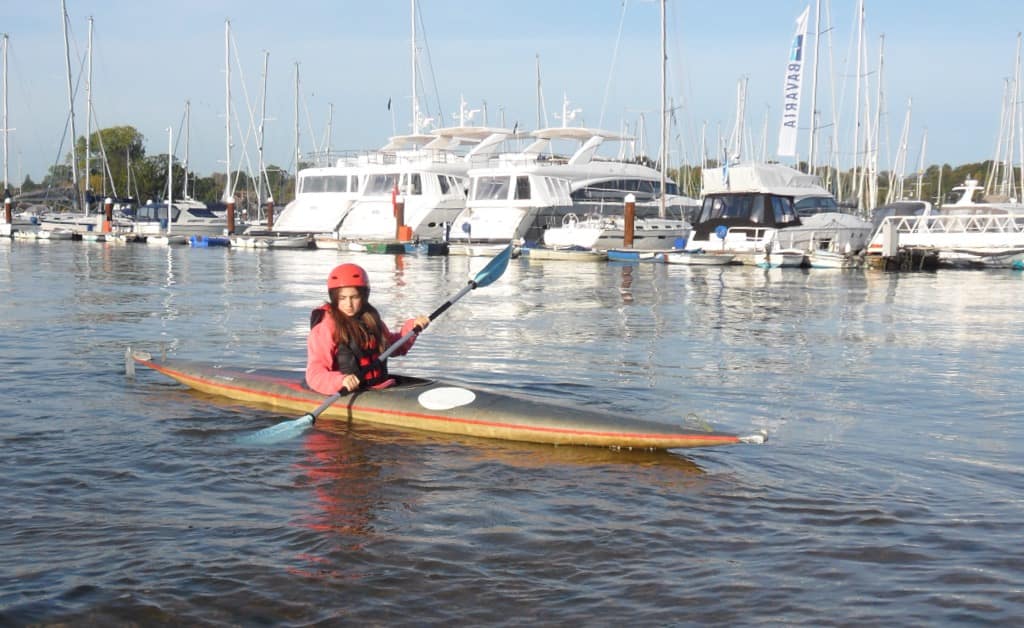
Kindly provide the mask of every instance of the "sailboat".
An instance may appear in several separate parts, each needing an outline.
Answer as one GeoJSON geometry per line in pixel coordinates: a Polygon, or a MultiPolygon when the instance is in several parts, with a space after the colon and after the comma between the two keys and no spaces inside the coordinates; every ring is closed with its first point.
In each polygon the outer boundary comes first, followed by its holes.
{"type": "MultiPolygon", "coordinates": [[[[69,112],[69,125],[71,133],[71,165],[74,200],[73,204],[83,211],[83,215],[68,215],[71,213],[49,213],[42,219],[38,236],[43,239],[71,239],[76,232],[91,231],[98,226],[95,218],[90,219],[79,179],[76,145],[77,135],[74,111],[74,91],[72,83],[72,76],[68,30],[68,16],[65,2],[61,1],[61,12],[64,41],[69,112]]],[[[91,58],[91,19],[90,22],[90,49],[89,54],[91,58]]]]}
{"type": "MultiPolygon", "coordinates": [[[[146,243],[156,245],[186,244],[187,240],[184,235],[173,233],[175,217],[172,213],[174,209],[173,200],[173,129],[168,127],[168,165],[167,200],[163,207],[162,217],[157,224],[162,228],[158,232],[147,235],[146,243]]],[[[158,206],[157,211],[161,210],[158,206]]]]}

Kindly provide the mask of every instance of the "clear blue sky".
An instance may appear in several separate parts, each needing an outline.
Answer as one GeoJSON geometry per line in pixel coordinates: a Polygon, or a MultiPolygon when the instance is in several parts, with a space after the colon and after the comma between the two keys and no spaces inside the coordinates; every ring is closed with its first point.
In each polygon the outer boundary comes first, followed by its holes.
{"type": "MultiPolygon", "coordinates": [[[[145,136],[148,155],[167,154],[167,127],[180,128],[187,99],[192,109],[190,168],[203,176],[225,168],[224,24],[231,19],[233,117],[248,129],[250,108],[259,118],[264,51],[269,51],[265,153],[268,162],[291,170],[293,159],[295,64],[300,68],[300,147],[304,154],[325,141],[329,108],[333,104],[332,149],[368,149],[382,146],[393,132],[410,131],[410,1],[303,0],[296,2],[253,0],[67,0],[75,75],[85,64],[89,16],[93,17],[93,128],[131,124],[145,136]]],[[[576,123],[619,130],[645,116],[647,153],[657,155],[659,138],[659,3],[654,0],[475,0],[420,0],[422,101],[427,111],[451,124],[461,95],[476,109],[486,103],[490,121],[529,130],[537,127],[536,59],[539,55],[547,124],[553,125],[564,93],[582,112],[576,123]]],[[[1024,29],[1024,1],[1018,0],[865,0],[869,72],[877,72],[880,35],[885,34],[884,111],[881,168],[891,166],[910,97],[913,101],[908,172],[916,167],[923,130],[927,129],[926,161],[957,164],[991,158],[996,146],[1004,82],[1013,73],[1018,31],[1024,29]]],[[[672,141],[673,162],[697,160],[702,125],[712,146],[733,128],[738,80],[748,78],[745,124],[756,151],[767,114],[769,157],[774,156],[781,104],[783,69],[797,17],[809,0],[668,1],[669,95],[678,107],[672,141]]],[[[0,31],[10,35],[8,66],[10,177],[17,184],[28,174],[38,182],[58,159],[68,110],[64,51],[59,0],[0,0],[0,31]]],[[[835,132],[841,147],[852,143],[853,52],[856,0],[822,0],[823,28],[831,26],[832,69],[828,63],[829,37],[822,36],[818,99],[827,123],[831,118],[830,92],[847,105],[838,127],[819,134],[819,147],[835,132]]],[[[75,103],[77,132],[86,128],[84,86],[75,103]]],[[[233,138],[235,165],[246,141],[235,128],[233,138]]],[[[809,126],[809,76],[800,126],[809,126]]],[[[806,131],[801,135],[799,153],[807,153],[806,131]]],[[[255,161],[255,141],[248,139],[248,152],[255,161]]]]}

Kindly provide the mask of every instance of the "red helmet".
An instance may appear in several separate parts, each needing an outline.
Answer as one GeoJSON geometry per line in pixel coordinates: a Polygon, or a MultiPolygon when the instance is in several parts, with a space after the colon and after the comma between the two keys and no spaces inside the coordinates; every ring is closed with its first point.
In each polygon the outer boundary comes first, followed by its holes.
{"type": "Polygon", "coordinates": [[[355,264],[347,263],[335,267],[328,276],[327,283],[328,290],[343,287],[362,287],[369,288],[369,281],[366,271],[361,267],[355,264]]]}

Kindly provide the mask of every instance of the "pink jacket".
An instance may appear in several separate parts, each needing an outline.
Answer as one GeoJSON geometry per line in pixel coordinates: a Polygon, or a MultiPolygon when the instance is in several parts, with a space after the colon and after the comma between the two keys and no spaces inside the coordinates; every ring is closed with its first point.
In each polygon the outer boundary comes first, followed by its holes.
{"type": "MultiPolygon", "coordinates": [[[[331,316],[327,315],[310,330],[307,339],[307,365],[305,375],[307,385],[312,389],[322,394],[329,395],[338,392],[342,387],[342,381],[347,374],[334,369],[336,346],[333,341],[334,323],[331,316]]],[[[389,346],[413,329],[416,324],[415,319],[408,319],[403,325],[400,333],[392,333],[384,324],[384,334],[389,346]]],[[[414,336],[391,355],[396,356],[405,355],[415,342],[416,337],[414,336]]]]}

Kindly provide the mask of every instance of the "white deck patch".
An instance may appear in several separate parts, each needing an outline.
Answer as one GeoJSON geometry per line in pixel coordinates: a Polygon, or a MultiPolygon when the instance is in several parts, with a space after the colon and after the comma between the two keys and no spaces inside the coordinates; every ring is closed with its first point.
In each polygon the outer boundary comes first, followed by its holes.
{"type": "Polygon", "coordinates": [[[474,392],[465,388],[453,387],[439,387],[427,391],[419,395],[418,401],[424,408],[432,410],[445,410],[470,404],[474,401],[476,396],[474,392]]]}

